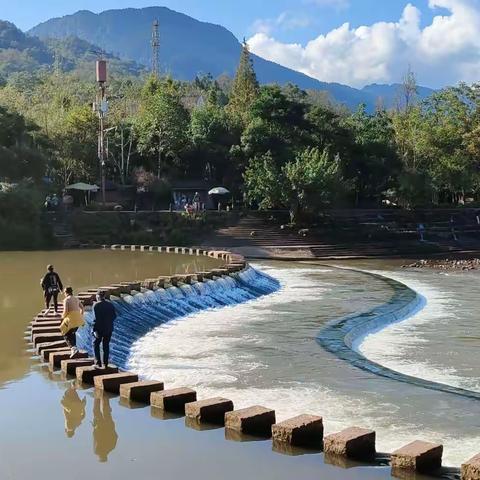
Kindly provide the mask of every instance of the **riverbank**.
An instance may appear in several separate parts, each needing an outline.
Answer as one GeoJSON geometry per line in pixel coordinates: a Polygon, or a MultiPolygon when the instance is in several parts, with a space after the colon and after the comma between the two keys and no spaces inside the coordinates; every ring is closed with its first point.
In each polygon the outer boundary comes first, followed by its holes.
{"type": "Polygon", "coordinates": [[[479,270],[480,268],[480,258],[470,258],[466,259],[424,259],[408,264],[403,265],[402,268],[428,269],[445,270],[460,270],[464,271],[479,270]]]}

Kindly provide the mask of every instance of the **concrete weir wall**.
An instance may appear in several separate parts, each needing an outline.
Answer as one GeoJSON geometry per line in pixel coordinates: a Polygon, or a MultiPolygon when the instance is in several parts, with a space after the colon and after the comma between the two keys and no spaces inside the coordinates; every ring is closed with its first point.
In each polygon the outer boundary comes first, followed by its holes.
{"type": "MultiPolygon", "coordinates": [[[[214,425],[225,428],[225,439],[230,440],[243,440],[245,435],[273,440],[273,451],[289,454],[296,453],[295,448],[310,449],[312,453],[323,451],[325,463],[343,466],[350,459],[376,464],[376,435],[374,431],[358,427],[352,427],[324,437],[323,418],[317,415],[300,415],[278,423],[274,410],[257,405],[237,410],[230,399],[221,397],[198,399],[196,391],[187,387],[170,389],[159,379],[146,381],[133,372],[124,371],[112,365],[107,369],[98,369],[93,366],[94,360],[84,351],[80,359],[70,360],[67,346],[60,333],[61,312],[57,314],[44,310],[33,319],[25,338],[33,346],[40,361],[47,362],[52,371],[60,371],[67,377],[73,377],[85,387],[113,393],[121,396],[122,404],[130,407],[130,403],[150,405],[154,416],[167,419],[172,414],[185,416],[186,427],[201,429],[214,425]]],[[[100,287],[112,296],[138,294],[142,288],[165,288],[171,285],[201,281],[219,276],[234,275],[249,268],[244,258],[224,251],[208,251],[175,247],[131,246],[116,245],[107,248],[118,250],[160,252],[195,255],[205,255],[222,260],[220,267],[210,271],[129,282],[100,287]]],[[[414,478],[416,471],[431,474],[441,473],[443,446],[417,440],[390,454],[381,454],[382,459],[389,458],[393,475],[402,478],[414,478]]],[[[343,358],[357,362],[361,356],[352,350],[352,342],[368,328],[372,328],[382,319],[372,320],[372,314],[370,318],[375,324],[369,324],[364,316],[353,316],[331,324],[319,339],[320,343],[343,358]],[[359,357],[352,357],[352,352],[359,357]]],[[[374,314],[385,315],[384,321],[416,308],[421,301],[407,288],[395,286],[398,290],[389,304],[374,310],[374,314]]],[[[462,465],[461,480],[480,480],[480,454],[462,465]]],[[[82,300],[87,306],[93,304],[95,289],[80,293],[82,300]]]]}
{"type": "Polygon", "coordinates": [[[476,399],[480,399],[480,393],[443,384],[400,373],[368,359],[356,350],[356,346],[365,336],[379,331],[390,325],[407,319],[422,309],[427,301],[422,296],[402,283],[384,276],[368,272],[361,272],[384,282],[392,289],[393,294],[389,301],[364,313],[350,315],[346,317],[329,322],[320,332],[317,338],[318,343],[324,348],[338,357],[361,369],[380,376],[429,389],[476,399]]]}

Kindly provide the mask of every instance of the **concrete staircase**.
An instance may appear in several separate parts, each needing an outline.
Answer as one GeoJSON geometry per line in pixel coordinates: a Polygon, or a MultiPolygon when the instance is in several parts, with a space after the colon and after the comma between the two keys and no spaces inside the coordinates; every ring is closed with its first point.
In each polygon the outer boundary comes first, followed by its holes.
{"type": "Polygon", "coordinates": [[[420,242],[415,219],[410,214],[401,212],[394,216],[387,217],[375,211],[369,211],[360,216],[357,211],[353,216],[330,213],[324,225],[320,224],[305,235],[301,235],[298,229],[281,228],[280,223],[272,218],[255,214],[244,216],[232,225],[218,229],[204,241],[204,245],[217,248],[249,248],[249,252],[256,249],[282,251],[285,256],[296,250],[304,250],[311,256],[319,258],[356,257],[388,257],[395,256],[414,257],[432,253],[453,252],[468,249],[480,249],[480,242],[470,236],[466,236],[466,232],[477,234],[480,239],[480,227],[469,222],[456,222],[456,230],[461,238],[458,242],[454,241],[451,234],[451,226],[448,219],[430,218],[427,242],[420,242]],[[374,233],[384,231],[388,232],[385,239],[377,239],[374,233]],[[374,234],[366,234],[370,229],[374,234]]]}
{"type": "Polygon", "coordinates": [[[79,242],[75,240],[73,233],[73,229],[70,216],[63,212],[49,212],[45,214],[45,221],[51,226],[54,238],[57,245],[62,248],[72,248],[78,246],[79,242]]]}

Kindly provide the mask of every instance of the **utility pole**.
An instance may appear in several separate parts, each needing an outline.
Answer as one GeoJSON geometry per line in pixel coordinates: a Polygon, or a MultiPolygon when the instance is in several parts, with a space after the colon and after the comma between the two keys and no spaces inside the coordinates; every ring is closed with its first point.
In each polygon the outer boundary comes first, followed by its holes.
{"type": "Polygon", "coordinates": [[[98,87],[97,96],[97,100],[94,108],[99,118],[98,152],[98,157],[100,162],[101,176],[102,201],[104,206],[106,205],[106,165],[107,151],[105,147],[105,119],[108,112],[108,104],[106,96],[107,70],[107,64],[106,60],[100,59],[96,61],[96,76],[98,87]]]}
{"type": "Polygon", "coordinates": [[[157,78],[159,78],[160,68],[160,58],[159,51],[160,47],[159,26],[159,22],[157,18],[153,23],[152,30],[152,40],[151,44],[152,48],[152,74],[157,78]]]}

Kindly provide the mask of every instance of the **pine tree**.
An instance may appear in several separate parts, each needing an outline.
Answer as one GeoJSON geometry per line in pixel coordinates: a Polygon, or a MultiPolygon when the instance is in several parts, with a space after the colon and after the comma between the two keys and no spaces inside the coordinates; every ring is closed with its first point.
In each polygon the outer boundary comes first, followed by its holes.
{"type": "Polygon", "coordinates": [[[258,94],[259,86],[248,46],[245,40],[244,40],[238,68],[233,83],[228,106],[227,106],[229,113],[236,117],[245,125],[248,120],[249,111],[251,106],[258,94]]]}

